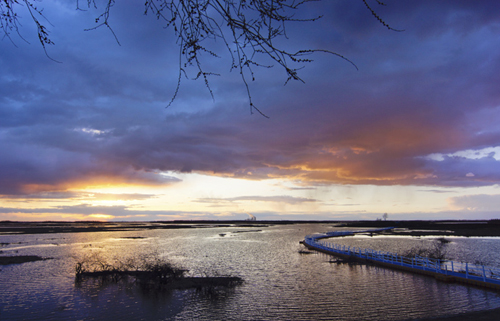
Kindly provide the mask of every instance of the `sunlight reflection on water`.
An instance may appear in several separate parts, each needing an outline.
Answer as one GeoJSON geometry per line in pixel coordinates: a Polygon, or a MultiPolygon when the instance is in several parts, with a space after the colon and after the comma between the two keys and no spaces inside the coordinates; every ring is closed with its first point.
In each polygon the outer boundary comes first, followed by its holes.
{"type": "MultiPolygon", "coordinates": [[[[303,255],[298,253],[303,247],[298,243],[308,234],[332,230],[331,226],[316,224],[300,224],[256,228],[226,227],[220,228],[78,233],[70,234],[20,235],[0,236],[1,249],[2,255],[38,255],[54,259],[0,267],[0,319],[63,320],[85,319],[160,320],[348,320],[356,319],[391,320],[413,319],[500,307],[500,296],[496,292],[454,284],[441,283],[432,278],[373,266],[331,263],[328,256],[320,254],[303,255]],[[123,258],[156,252],[183,268],[189,269],[191,275],[232,275],[241,277],[246,281],[241,286],[210,296],[191,290],[154,293],[143,291],[133,284],[109,284],[101,286],[90,281],[76,285],[74,277],[74,265],[78,258],[95,251],[109,258],[123,258]]],[[[414,238],[351,237],[333,240],[353,246],[396,252],[427,240],[414,238]]],[[[480,249],[492,249],[499,253],[500,239],[453,238],[449,246],[451,254],[458,257],[477,256],[480,249]]],[[[481,259],[497,262],[498,257],[481,254],[481,259]]]]}

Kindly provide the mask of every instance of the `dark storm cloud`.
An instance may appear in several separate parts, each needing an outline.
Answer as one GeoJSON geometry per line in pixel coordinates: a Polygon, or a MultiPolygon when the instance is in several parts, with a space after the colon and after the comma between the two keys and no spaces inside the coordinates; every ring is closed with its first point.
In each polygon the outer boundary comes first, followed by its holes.
{"type": "MultiPolygon", "coordinates": [[[[253,179],[281,177],[297,179],[309,184],[337,183],[391,185],[476,186],[496,184],[500,181],[499,163],[493,158],[476,159],[445,157],[440,161],[429,159],[427,155],[500,145],[500,135],[496,121],[499,115],[500,54],[498,2],[440,1],[421,1],[389,2],[385,8],[372,4],[384,21],[405,32],[390,31],[374,19],[361,1],[321,1],[303,13],[305,17],[320,12],[325,16],[317,22],[290,26],[287,46],[292,49],[323,48],[340,53],[355,63],[359,72],[344,60],[325,54],[312,55],[314,62],[301,71],[305,84],[293,82],[284,86],[283,72],[277,68],[255,70],[256,81],[249,84],[254,101],[271,119],[248,113],[248,97],[237,73],[226,73],[230,65],[223,59],[208,60],[208,69],[223,73],[211,79],[215,103],[202,82],[183,79],[178,98],[170,108],[165,109],[173,94],[178,76],[178,51],[171,33],[152,17],[143,17],[140,5],[115,5],[111,23],[121,45],[116,43],[112,34],[105,28],[83,33],[92,23],[92,13],[79,13],[69,4],[47,4],[46,14],[54,26],[50,28],[56,45],[48,48],[48,54],[63,63],[50,62],[33,40],[31,46],[17,39],[15,47],[7,41],[0,42],[0,194],[8,195],[43,192],[61,192],[68,188],[89,186],[100,182],[143,184],[168,184],[178,180],[160,175],[160,171],[197,172],[253,179]]],[[[20,30],[29,39],[30,29],[20,30]]]]}
{"type": "Polygon", "coordinates": [[[2,174],[0,180],[0,193],[5,195],[30,194],[46,191],[60,191],[73,186],[78,187],[112,183],[123,183],[148,185],[171,184],[179,181],[179,179],[149,171],[136,169],[128,165],[114,165],[102,160],[95,160],[93,156],[84,150],[79,151],[65,150],[60,147],[55,147],[58,143],[51,142],[49,146],[41,144],[37,145],[26,140],[25,143],[16,145],[12,143],[0,144],[0,148],[6,153],[0,154],[0,163],[2,167],[2,174]]]}

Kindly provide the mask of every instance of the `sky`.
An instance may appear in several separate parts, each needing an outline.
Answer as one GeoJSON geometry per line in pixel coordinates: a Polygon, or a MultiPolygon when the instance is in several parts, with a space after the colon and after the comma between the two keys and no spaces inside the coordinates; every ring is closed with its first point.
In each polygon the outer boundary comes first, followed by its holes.
{"type": "MultiPolygon", "coordinates": [[[[0,221],[91,220],[132,221],[209,220],[240,220],[255,216],[257,220],[375,220],[387,213],[389,219],[500,219],[500,2],[444,0],[385,1],[386,7],[366,1],[389,26],[402,31],[389,30],[373,16],[362,1],[330,0],[306,3],[296,15],[300,18],[323,16],[315,22],[294,22],[287,25],[287,38],[275,41],[286,50],[319,49],[333,51],[355,63],[321,51],[308,56],[313,62],[294,65],[303,81],[286,81],[287,75],[278,65],[271,68],[253,68],[255,81],[248,80],[252,101],[268,118],[250,112],[247,90],[221,41],[205,44],[219,55],[218,59],[207,53],[201,57],[205,70],[221,75],[208,78],[213,97],[201,79],[195,80],[197,68],[187,68],[175,100],[171,103],[179,75],[179,49],[173,30],[150,14],[144,15],[143,1],[118,1],[111,9],[109,23],[118,41],[106,26],[90,31],[103,7],[76,9],[76,1],[56,0],[37,2],[46,19],[41,18],[54,44],[46,46],[47,55],[37,40],[36,28],[25,6],[18,5],[19,30],[0,40],[0,221]]],[[[271,62],[265,57],[255,57],[265,65],[271,62]]]]}

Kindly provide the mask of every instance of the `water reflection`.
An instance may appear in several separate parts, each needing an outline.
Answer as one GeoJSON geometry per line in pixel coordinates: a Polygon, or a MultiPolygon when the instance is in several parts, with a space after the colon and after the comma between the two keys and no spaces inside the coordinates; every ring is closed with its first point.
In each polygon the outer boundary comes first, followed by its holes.
{"type": "MultiPolygon", "coordinates": [[[[422,318],[500,307],[499,294],[481,289],[439,282],[432,278],[373,266],[330,263],[330,257],[322,254],[303,255],[298,252],[304,248],[299,243],[305,235],[332,230],[331,226],[318,224],[300,224],[254,228],[251,233],[241,233],[242,228],[228,227],[197,229],[157,230],[39,235],[23,235],[1,236],[3,256],[15,252],[20,255],[38,255],[55,259],[0,267],[0,319],[37,319],[66,320],[72,319],[169,320],[360,320],[398,320],[422,318]],[[132,283],[99,284],[92,280],[75,285],[74,266],[77,259],[91,252],[99,252],[110,258],[121,258],[153,252],[157,251],[178,266],[189,270],[192,276],[215,275],[230,275],[242,277],[245,281],[242,285],[226,291],[201,292],[194,290],[180,290],[161,292],[148,292],[132,283]],[[44,246],[54,243],[59,246],[44,246]]],[[[397,252],[426,239],[353,237],[335,240],[352,246],[397,252]]],[[[449,246],[454,256],[477,255],[478,249],[499,249],[500,241],[496,239],[479,240],[453,238],[449,246]]],[[[482,255],[483,259],[497,261],[496,255],[482,255]]]]}
{"type": "Polygon", "coordinates": [[[79,309],[76,316],[86,319],[96,319],[109,320],[117,318],[128,320],[139,319],[155,320],[166,319],[171,319],[176,315],[182,311],[185,302],[182,292],[174,291],[152,291],[145,287],[137,286],[132,280],[122,280],[122,282],[113,282],[100,279],[86,279],[75,282],[75,295],[83,305],[84,309],[79,309]]]}

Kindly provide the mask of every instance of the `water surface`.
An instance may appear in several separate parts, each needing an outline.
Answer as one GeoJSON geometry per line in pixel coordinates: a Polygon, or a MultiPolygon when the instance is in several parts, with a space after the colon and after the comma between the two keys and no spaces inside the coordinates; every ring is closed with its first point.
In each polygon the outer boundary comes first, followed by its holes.
{"type": "MultiPolygon", "coordinates": [[[[498,293],[483,289],[439,282],[432,278],[374,266],[340,264],[332,263],[329,256],[321,254],[299,254],[304,247],[298,243],[308,234],[334,230],[330,224],[299,224],[252,228],[232,227],[218,228],[51,234],[0,236],[0,255],[38,255],[54,259],[0,267],[0,320],[103,320],[108,319],[131,320],[378,320],[407,320],[439,316],[500,307],[500,297],[498,293]],[[74,277],[74,265],[80,258],[93,253],[112,260],[149,254],[159,255],[188,270],[191,275],[229,275],[242,277],[245,281],[243,285],[210,295],[192,290],[150,293],[128,283],[103,285],[92,281],[76,284],[74,277]]],[[[477,254],[482,249],[498,249],[500,240],[493,238],[456,238],[450,244],[452,255],[498,262],[497,255],[477,254]]],[[[383,237],[372,238],[360,236],[337,240],[353,246],[398,252],[428,239],[383,237]]]]}

